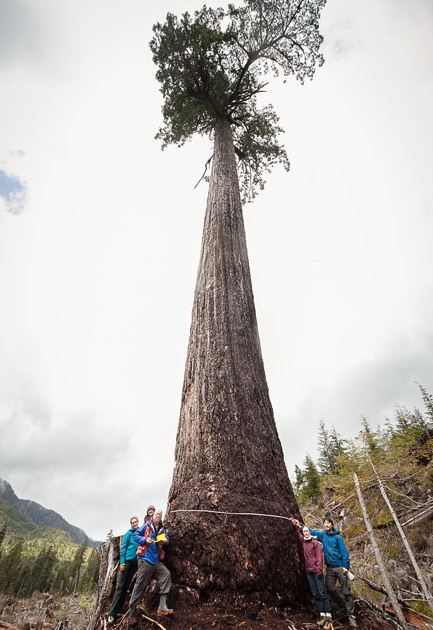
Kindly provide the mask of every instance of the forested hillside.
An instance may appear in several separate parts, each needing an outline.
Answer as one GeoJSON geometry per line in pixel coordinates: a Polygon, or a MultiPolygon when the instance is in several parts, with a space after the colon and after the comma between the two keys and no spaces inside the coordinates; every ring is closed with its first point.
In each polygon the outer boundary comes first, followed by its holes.
{"type": "Polygon", "coordinates": [[[35,593],[48,592],[60,594],[71,594],[75,592],[90,592],[95,589],[98,575],[98,563],[97,550],[89,548],[85,542],[79,546],[72,542],[67,534],[53,528],[34,528],[30,540],[19,536],[16,541],[8,546],[5,546],[6,522],[0,532],[0,593],[20,597],[28,597],[35,593]]]}
{"type": "Polygon", "coordinates": [[[69,523],[59,514],[53,510],[46,508],[34,501],[20,498],[16,495],[12,487],[6,480],[0,479],[0,499],[7,503],[11,507],[20,512],[33,521],[36,525],[53,527],[67,532],[75,543],[81,544],[86,540],[89,547],[97,548],[100,544],[100,541],[95,541],[88,537],[83,530],[69,523]]]}
{"type": "Polygon", "coordinates": [[[367,531],[354,483],[354,472],[358,476],[369,516],[382,554],[388,575],[400,601],[425,614],[433,615],[423,596],[421,585],[380,488],[380,482],[405,533],[430,593],[433,587],[433,397],[420,385],[425,410],[421,411],[416,408],[412,411],[398,407],[393,418],[385,420],[383,425],[374,430],[366,418],[361,418],[361,429],[356,439],[348,440],[321,422],[318,428],[319,457],[316,463],[308,454],[302,467],[296,467],[294,485],[305,523],[319,528],[326,513],[333,518],[335,525],[342,533],[350,553],[352,570],[356,576],[353,584],[354,592],[367,599],[381,601],[384,596],[375,587],[383,587],[382,580],[367,531]]]}
{"type": "Polygon", "coordinates": [[[73,542],[69,533],[57,528],[37,525],[29,518],[0,499],[0,594],[13,595],[17,597],[28,597],[36,592],[49,592],[61,594],[70,594],[74,592],[89,592],[94,590],[97,581],[98,569],[98,558],[96,549],[90,549],[85,539],[80,546],[73,542]]]}

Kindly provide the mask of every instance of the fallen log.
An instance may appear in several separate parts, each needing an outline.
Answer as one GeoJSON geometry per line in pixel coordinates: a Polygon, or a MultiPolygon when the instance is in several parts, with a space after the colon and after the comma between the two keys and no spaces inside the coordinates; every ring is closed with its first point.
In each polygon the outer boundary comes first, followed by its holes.
{"type": "MultiPolygon", "coordinates": [[[[433,630],[433,618],[429,617],[410,608],[407,605],[404,601],[397,597],[398,602],[402,605],[402,611],[406,621],[420,628],[424,628],[428,630],[433,630]]],[[[371,589],[377,592],[387,595],[386,590],[379,585],[364,577],[358,578],[367,585],[371,589]]],[[[389,615],[395,616],[393,608],[389,605],[383,604],[382,608],[389,615]]]]}
{"type": "MultiPolygon", "coordinates": [[[[402,611],[405,618],[409,623],[419,628],[427,630],[433,630],[433,618],[427,616],[414,610],[407,607],[403,607],[402,611]]],[[[390,615],[395,615],[394,611],[391,606],[385,604],[383,607],[386,612],[390,615]]]]}

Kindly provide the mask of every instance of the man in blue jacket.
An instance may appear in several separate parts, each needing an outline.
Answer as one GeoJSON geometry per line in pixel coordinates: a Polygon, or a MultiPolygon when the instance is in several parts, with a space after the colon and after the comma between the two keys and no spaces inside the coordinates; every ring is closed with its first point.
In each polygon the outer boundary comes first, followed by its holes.
{"type": "Polygon", "coordinates": [[[338,530],[334,529],[333,521],[328,516],[323,520],[324,530],[318,530],[310,529],[312,535],[317,537],[317,539],[323,543],[323,552],[327,569],[326,576],[326,588],[329,593],[337,603],[341,612],[348,615],[349,625],[355,628],[357,627],[356,619],[354,613],[354,603],[348,575],[350,564],[349,555],[343,540],[338,530]],[[340,583],[345,598],[341,596],[336,587],[337,581],[340,583]]]}
{"type": "Polygon", "coordinates": [[[167,607],[167,596],[171,587],[171,576],[169,571],[162,561],[164,554],[163,545],[169,541],[162,523],[162,510],[157,508],[152,519],[144,523],[134,534],[134,540],[138,543],[137,554],[138,565],[136,582],[130,600],[129,622],[133,623],[136,617],[136,608],[143,596],[146,589],[153,577],[158,578],[160,599],[158,614],[165,615],[169,615],[173,614],[173,610],[167,607]]]}

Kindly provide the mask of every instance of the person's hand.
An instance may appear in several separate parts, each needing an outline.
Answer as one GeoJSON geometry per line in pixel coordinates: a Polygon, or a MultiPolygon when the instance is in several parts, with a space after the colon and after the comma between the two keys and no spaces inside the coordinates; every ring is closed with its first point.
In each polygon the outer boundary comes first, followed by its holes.
{"type": "Polygon", "coordinates": [[[123,571],[124,571],[125,567],[125,564],[121,564],[120,566],[120,570],[123,571]]]}
{"type": "Polygon", "coordinates": [[[348,573],[348,569],[344,567],[343,566],[343,570],[344,574],[347,574],[348,573]]]}
{"type": "Polygon", "coordinates": [[[317,576],[320,580],[323,576],[323,573],[317,573],[317,576]]]}
{"type": "Polygon", "coordinates": [[[154,541],[150,538],[146,538],[146,543],[149,544],[153,544],[154,541]]]}

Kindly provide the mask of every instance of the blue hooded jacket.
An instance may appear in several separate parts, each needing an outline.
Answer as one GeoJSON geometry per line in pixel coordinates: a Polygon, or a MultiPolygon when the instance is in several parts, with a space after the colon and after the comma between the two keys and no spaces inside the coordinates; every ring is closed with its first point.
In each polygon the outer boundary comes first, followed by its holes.
{"type": "Polygon", "coordinates": [[[123,537],[120,553],[120,565],[125,564],[126,561],[136,560],[136,554],[138,543],[133,539],[133,535],[135,531],[133,528],[130,528],[123,537]]]}
{"type": "MultiPolygon", "coordinates": [[[[147,527],[149,527],[151,540],[156,542],[158,536],[156,535],[165,534],[168,543],[170,538],[167,536],[165,528],[160,524],[156,532],[152,521],[148,522],[145,522],[139,529],[134,532],[134,540],[139,544],[146,545],[146,537],[144,536],[147,527]]],[[[156,564],[161,560],[160,556],[161,552],[157,544],[150,544],[144,556],[137,555],[137,560],[145,560],[152,564],[156,564]]]]}
{"type": "Polygon", "coordinates": [[[350,566],[350,559],[344,542],[338,530],[333,529],[330,533],[325,530],[318,530],[310,529],[311,534],[317,537],[317,539],[323,543],[323,550],[326,566],[331,567],[342,567],[349,570],[350,566]]]}

